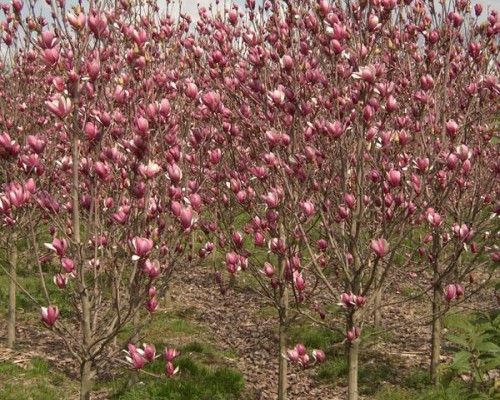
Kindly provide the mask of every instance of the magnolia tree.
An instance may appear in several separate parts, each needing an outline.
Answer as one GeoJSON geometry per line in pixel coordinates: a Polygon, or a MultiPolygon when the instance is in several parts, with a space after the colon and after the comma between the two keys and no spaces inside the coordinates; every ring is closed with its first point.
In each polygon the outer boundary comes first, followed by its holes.
{"type": "MultiPolygon", "coordinates": [[[[16,279],[19,254],[18,244],[21,237],[29,237],[28,212],[24,205],[30,201],[34,188],[34,180],[26,178],[26,170],[18,167],[19,156],[21,152],[20,138],[24,138],[23,130],[29,116],[25,113],[27,105],[15,96],[22,91],[22,85],[20,79],[7,79],[1,75],[3,89],[1,99],[1,120],[4,127],[1,132],[0,139],[0,157],[2,161],[0,171],[2,189],[0,193],[0,213],[4,227],[0,238],[8,266],[8,271],[4,270],[10,278],[7,329],[7,345],[11,348],[15,345],[16,335],[15,327],[16,321],[16,279]],[[16,124],[15,121],[24,121],[16,124]]],[[[4,60],[8,63],[14,63],[13,53],[5,54],[4,60]]]]}
{"type": "MultiPolygon", "coordinates": [[[[15,2],[3,8],[7,21],[4,25],[4,45],[14,56],[3,60],[2,80],[16,82],[11,87],[20,111],[6,116],[8,109],[3,107],[1,154],[17,160],[19,173],[25,177],[16,181],[10,173],[1,177],[7,182],[2,194],[3,224],[17,224],[13,212],[22,206],[27,209],[35,262],[40,266],[45,248],[52,252],[52,263],[40,277],[45,296],[41,314],[43,323],[60,337],[80,367],[81,399],[89,399],[93,377],[136,333],[158,306],[158,299],[166,289],[172,270],[187,264],[187,244],[200,202],[196,202],[200,185],[183,173],[185,160],[190,150],[184,147],[183,135],[185,128],[184,97],[178,95],[177,78],[182,67],[176,47],[187,29],[185,21],[177,24],[168,16],[160,18],[155,4],[137,10],[124,3],[114,8],[95,7],[66,9],[63,2],[50,4],[51,20],[35,15],[34,3],[15,2]],[[66,304],[53,304],[50,293],[54,284],[65,293],[66,304]],[[133,321],[133,336],[122,343],[116,343],[118,334],[133,321]],[[41,249],[39,232],[51,236],[41,249]]],[[[129,359],[136,370],[154,359],[154,348],[148,345],[142,350],[132,345],[129,349],[129,359]]],[[[167,375],[175,372],[172,362],[178,353],[171,349],[166,349],[167,375]]]]}
{"type": "MultiPolygon", "coordinates": [[[[377,1],[367,4],[296,1],[266,2],[260,11],[248,0],[244,13],[235,5],[222,16],[211,18],[202,10],[198,24],[199,44],[192,49],[196,72],[203,77],[191,88],[208,109],[194,139],[204,147],[207,163],[205,175],[219,185],[215,192],[222,207],[219,226],[225,243],[232,248],[224,260],[230,274],[248,267],[258,279],[261,294],[282,310],[287,308],[286,288],[293,290],[298,304],[314,293],[306,291],[305,279],[322,282],[322,289],[345,308],[345,330],[349,361],[349,399],[357,399],[358,352],[362,325],[374,312],[375,324],[380,325],[384,283],[401,274],[408,276],[421,260],[418,252],[427,252],[415,238],[434,238],[435,248],[429,252],[426,270],[431,271],[434,305],[443,298],[442,283],[452,280],[459,293],[461,277],[492,261],[488,254],[495,236],[486,234],[496,221],[491,217],[491,198],[498,189],[497,149],[490,140],[498,88],[497,65],[492,61],[497,53],[498,29],[497,14],[492,12],[486,25],[479,26],[476,18],[467,11],[467,3],[448,4],[438,11],[422,2],[377,1]],[[465,254],[474,229],[482,243],[471,246],[472,257],[465,254]],[[447,217],[448,233],[439,213],[447,217]],[[269,242],[269,249],[259,250],[269,242]]],[[[443,311],[438,303],[432,314],[434,338],[440,335],[439,321],[443,311]]],[[[303,348],[290,351],[290,359],[305,364],[303,348]]],[[[279,382],[279,398],[286,398],[283,372],[279,382]]],[[[433,340],[433,361],[440,343],[433,340]]],[[[320,304],[313,309],[323,317],[320,304]]],[[[434,377],[436,364],[430,363],[434,377]]]]}

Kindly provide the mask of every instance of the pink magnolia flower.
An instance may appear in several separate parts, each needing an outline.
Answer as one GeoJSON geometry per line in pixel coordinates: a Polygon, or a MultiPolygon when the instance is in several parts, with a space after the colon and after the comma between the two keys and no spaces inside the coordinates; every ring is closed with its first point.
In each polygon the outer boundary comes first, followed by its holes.
{"type": "Polygon", "coordinates": [[[49,307],[42,307],[41,309],[41,313],[42,321],[51,328],[54,325],[57,320],[59,316],[59,311],[58,307],[54,307],[51,305],[47,306],[49,307]]]}
{"type": "Polygon", "coordinates": [[[58,94],[50,98],[50,101],[46,101],[45,104],[50,112],[59,118],[63,119],[71,112],[72,108],[72,103],[70,99],[58,94]]]}
{"type": "Polygon", "coordinates": [[[67,284],[68,280],[68,278],[66,274],[59,273],[54,276],[54,283],[61,289],[65,288],[67,284]]]}
{"type": "Polygon", "coordinates": [[[153,297],[146,302],[146,308],[148,312],[148,313],[152,314],[158,307],[158,301],[156,297],[153,297]]]}
{"type": "Polygon", "coordinates": [[[133,255],[132,259],[135,260],[146,257],[151,253],[154,244],[152,239],[137,237],[137,236],[130,240],[129,245],[134,255],[133,255]]]}
{"type": "Polygon", "coordinates": [[[456,297],[457,293],[457,289],[455,284],[449,284],[445,286],[444,291],[445,297],[448,302],[452,300],[456,297]]]}
{"type": "Polygon", "coordinates": [[[315,360],[317,364],[323,363],[326,357],[325,354],[322,350],[316,349],[314,351],[313,349],[312,355],[315,360]]]}
{"type": "Polygon", "coordinates": [[[183,207],[180,211],[179,218],[182,228],[186,230],[188,229],[192,226],[193,222],[193,212],[192,207],[183,207]]]}
{"type": "Polygon", "coordinates": [[[435,212],[433,208],[429,208],[426,212],[427,220],[429,223],[431,225],[436,228],[440,227],[442,223],[442,220],[440,215],[436,212],[435,212]]]}
{"type": "Polygon", "coordinates": [[[286,357],[289,361],[293,363],[297,363],[299,361],[299,357],[300,357],[298,352],[295,348],[293,349],[287,349],[287,353],[286,357]]]}
{"type": "Polygon", "coordinates": [[[356,296],[347,293],[343,293],[341,296],[341,298],[342,304],[348,307],[354,306],[356,303],[356,296]]]}
{"type": "Polygon", "coordinates": [[[271,278],[275,275],[275,269],[269,262],[265,262],[263,271],[266,276],[266,277],[271,278]]]}
{"type": "Polygon", "coordinates": [[[59,52],[60,50],[58,46],[57,46],[53,48],[47,48],[43,50],[40,54],[41,59],[47,66],[52,67],[56,66],[59,60],[59,52]]]}
{"type": "Polygon", "coordinates": [[[301,209],[305,216],[309,218],[313,216],[315,212],[315,208],[313,203],[310,201],[303,201],[299,204],[301,209]]]}
{"type": "Polygon", "coordinates": [[[179,371],[179,367],[174,368],[174,367],[173,363],[169,361],[169,363],[168,361],[165,368],[165,372],[168,376],[172,376],[174,375],[179,371]]]}
{"type": "Polygon", "coordinates": [[[86,18],[85,14],[81,13],[77,15],[68,13],[66,16],[67,20],[72,27],[76,30],[78,30],[86,26],[86,18]]]}
{"type": "Polygon", "coordinates": [[[151,161],[149,161],[147,165],[142,164],[138,166],[138,171],[141,176],[145,179],[151,179],[155,177],[161,170],[161,167],[157,164],[151,161]]]}
{"type": "Polygon", "coordinates": [[[54,238],[52,242],[53,243],[45,243],[44,246],[49,249],[55,251],[56,253],[59,257],[63,257],[65,254],[67,250],[67,243],[65,239],[60,240],[56,238],[54,238]]]}
{"type": "Polygon", "coordinates": [[[391,187],[396,187],[400,184],[401,178],[401,174],[399,171],[392,169],[387,174],[387,180],[389,183],[391,187]]]}
{"type": "Polygon", "coordinates": [[[370,243],[370,247],[375,254],[379,257],[382,258],[388,254],[389,250],[389,243],[384,239],[372,239],[370,243]]]}
{"type": "Polygon", "coordinates": [[[96,36],[100,36],[105,33],[108,27],[108,22],[107,17],[103,14],[93,12],[89,15],[88,20],[88,24],[90,29],[94,34],[96,36]]]}
{"type": "Polygon", "coordinates": [[[209,110],[213,112],[217,111],[218,108],[220,103],[221,97],[220,99],[220,94],[217,93],[212,91],[210,91],[201,96],[201,101],[209,110]]]}
{"type": "Polygon", "coordinates": [[[373,83],[375,81],[376,73],[376,69],[374,65],[368,65],[368,66],[360,68],[359,72],[352,73],[352,78],[356,79],[360,79],[365,81],[369,83],[373,83]]]}
{"type": "Polygon", "coordinates": [[[128,351],[124,350],[126,354],[127,354],[126,359],[135,369],[139,370],[143,368],[145,366],[146,360],[144,356],[145,352],[141,349],[137,349],[134,345],[130,344],[128,346],[128,351]]]}
{"type": "Polygon", "coordinates": [[[193,99],[197,97],[198,93],[198,89],[197,87],[194,83],[190,82],[186,84],[184,92],[188,98],[193,99]]]}
{"type": "Polygon", "coordinates": [[[165,358],[168,362],[172,362],[175,359],[180,356],[180,352],[173,348],[167,348],[169,347],[165,348],[164,353],[165,358]]]}
{"type": "Polygon", "coordinates": [[[22,207],[29,199],[31,197],[31,193],[25,189],[22,185],[16,182],[12,182],[7,185],[5,189],[5,193],[9,201],[11,206],[18,208],[22,207]]]}
{"type": "Polygon", "coordinates": [[[302,275],[302,274],[297,271],[295,271],[294,274],[294,282],[296,289],[300,292],[304,290],[306,285],[305,280],[302,275]]]}
{"type": "Polygon", "coordinates": [[[156,357],[156,351],[154,345],[150,345],[145,343],[143,345],[144,351],[144,355],[145,359],[149,362],[152,362],[156,357]]]}

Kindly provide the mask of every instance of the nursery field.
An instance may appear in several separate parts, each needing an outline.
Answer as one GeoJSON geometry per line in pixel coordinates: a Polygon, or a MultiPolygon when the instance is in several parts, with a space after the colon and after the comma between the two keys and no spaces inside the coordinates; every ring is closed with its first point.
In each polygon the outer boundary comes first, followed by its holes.
{"type": "Polygon", "coordinates": [[[194,11],[193,1],[153,0],[14,0],[0,3],[0,399],[20,399],[337,400],[492,400],[500,398],[500,15],[496,9],[470,0],[443,1],[405,0],[202,0],[194,11]]]}

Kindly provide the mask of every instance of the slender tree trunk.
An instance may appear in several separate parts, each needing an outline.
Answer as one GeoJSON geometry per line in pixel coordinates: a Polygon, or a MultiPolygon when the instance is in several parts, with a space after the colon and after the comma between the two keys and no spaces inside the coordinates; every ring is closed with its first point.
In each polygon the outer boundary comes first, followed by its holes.
{"type": "MultiPolygon", "coordinates": [[[[79,136],[76,130],[78,125],[78,108],[73,109],[73,124],[74,130],[71,137],[72,155],[72,187],[71,185],[72,204],[73,239],[76,245],[77,261],[77,276],[80,286],[79,300],[81,305],[82,314],[80,324],[81,324],[83,348],[88,352],[93,344],[92,322],[92,306],[90,289],[86,283],[84,263],[85,259],[84,250],[81,235],[79,193],[80,188],[79,179],[79,160],[80,156],[79,143],[79,136]]],[[[86,400],[90,398],[90,392],[92,384],[93,373],[91,360],[85,360],[81,367],[81,399],[86,400]]],[[[78,104],[78,95],[75,98],[75,104],[78,104]]]]}
{"type": "Polygon", "coordinates": [[[281,302],[280,316],[279,333],[279,371],[278,394],[278,400],[287,400],[287,374],[288,360],[286,359],[287,343],[287,331],[288,291],[286,286],[285,286],[282,293],[281,302]]]}
{"type": "MultiPolygon", "coordinates": [[[[441,314],[442,292],[440,283],[434,283],[432,307],[432,326],[431,349],[431,354],[430,375],[432,383],[435,385],[439,385],[439,377],[438,370],[441,351],[441,314]]],[[[435,272],[435,281],[440,277],[435,272]]]]}
{"type": "Polygon", "coordinates": [[[359,347],[359,343],[358,339],[356,339],[349,344],[348,359],[348,400],[358,400],[358,361],[359,347]]]}
{"type": "MultiPolygon", "coordinates": [[[[137,310],[133,317],[132,321],[133,333],[131,340],[132,343],[135,343],[138,338],[139,334],[140,320],[140,314],[139,310],[137,310]]],[[[127,383],[127,387],[133,387],[137,384],[139,380],[138,378],[138,374],[137,370],[134,369],[129,375],[129,379],[127,383]]]]}
{"type": "Polygon", "coordinates": [[[92,361],[88,360],[84,361],[80,368],[81,383],[80,388],[80,400],[89,400],[91,392],[92,386],[92,382],[95,372],[93,369],[93,365],[92,361]]]}
{"type": "Polygon", "coordinates": [[[374,315],[374,328],[381,328],[382,324],[382,314],[381,310],[382,292],[382,266],[378,263],[375,268],[376,268],[375,275],[375,289],[374,308],[375,306],[374,315]]]}
{"type": "Polygon", "coordinates": [[[17,268],[18,251],[17,248],[17,235],[14,233],[10,235],[8,246],[8,256],[10,280],[9,281],[9,302],[8,306],[7,337],[7,347],[12,349],[15,345],[16,337],[16,290],[17,268]]]}

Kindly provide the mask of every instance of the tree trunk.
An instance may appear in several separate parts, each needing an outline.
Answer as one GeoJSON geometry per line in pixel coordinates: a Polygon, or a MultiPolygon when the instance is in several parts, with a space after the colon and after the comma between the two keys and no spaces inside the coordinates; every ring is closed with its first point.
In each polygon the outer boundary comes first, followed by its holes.
{"type": "Polygon", "coordinates": [[[358,339],[356,339],[349,344],[348,361],[348,400],[358,400],[358,363],[359,343],[358,339]]]}
{"type": "Polygon", "coordinates": [[[8,249],[9,275],[10,273],[9,288],[8,320],[7,323],[7,347],[13,349],[15,345],[16,337],[16,290],[17,268],[18,251],[17,248],[17,236],[14,232],[9,238],[8,249]]]}
{"type": "Polygon", "coordinates": [[[287,320],[288,298],[288,293],[287,288],[285,285],[281,298],[281,302],[279,330],[279,371],[278,394],[278,400],[287,400],[287,373],[288,361],[286,357],[287,345],[287,320]]]}
{"type": "MultiPolygon", "coordinates": [[[[135,343],[137,340],[139,336],[140,322],[141,322],[140,317],[140,312],[141,311],[137,310],[133,317],[132,322],[133,331],[133,335],[130,339],[131,343],[135,343]]],[[[135,369],[131,371],[127,384],[127,387],[133,387],[137,384],[139,380],[138,375],[138,371],[135,369]]]]}
{"type": "Polygon", "coordinates": [[[80,400],[89,400],[92,387],[92,381],[94,376],[93,365],[92,361],[88,360],[84,361],[80,368],[80,377],[81,381],[80,392],[80,400]]]}
{"type": "MultiPolygon", "coordinates": [[[[433,288],[432,315],[432,327],[431,350],[431,359],[430,372],[431,382],[435,385],[439,385],[439,376],[438,371],[441,346],[441,312],[442,292],[440,283],[435,283],[433,288]]],[[[435,273],[435,281],[437,278],[435,273]]]]}
{"type": "Polygon", "coordinates": [[[375,267],[376,268],[375,275],[375,292],[374,305],[375,309],[374,314],[374,328],[381,328],[382,324],[381,302],[382,300],[382,270],[381,266],[377,263],[375,267]]]}

